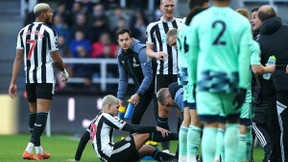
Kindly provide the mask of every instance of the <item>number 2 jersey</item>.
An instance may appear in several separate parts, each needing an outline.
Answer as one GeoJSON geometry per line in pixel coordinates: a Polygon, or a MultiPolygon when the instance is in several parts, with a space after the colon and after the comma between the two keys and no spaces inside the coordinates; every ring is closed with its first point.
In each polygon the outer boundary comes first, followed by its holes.
{"type": "Polygon", "coordinates": [[[51,57],[50,52],[56,51],[58,50],[57,39],[57,35],[56,31],[43,24],[42,22],[35,22],[28,25],[21,29],[17,37],[17,45],[16,49],[20,49],[24,50],[24,67],[26,78],[26,83],[55,83],[54,73],[53,66],[53,60],[51,57]]]}
{"type": "Polygon", "coordinates": [[[212,7],[195,16],[190,24],[187,39],[187,43],[191,49],[191,57],[188,57],[191,71],[193,83],[197,83],[197,91],[206,91],[218,93],[229,93],[236,92],[240,88],[247,88],[249,84],[249,69],[250,59],[249,44],[252,39],[251,26],[248,19],[228,7],[212,7]]]}

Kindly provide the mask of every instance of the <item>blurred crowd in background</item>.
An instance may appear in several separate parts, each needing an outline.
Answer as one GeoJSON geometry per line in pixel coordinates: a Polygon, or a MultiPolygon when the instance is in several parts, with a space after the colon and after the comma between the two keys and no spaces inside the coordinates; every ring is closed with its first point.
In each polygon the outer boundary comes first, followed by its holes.
{"type": "MultiPolygon", "coordinates": [[[[58,32],[58,44],[60,55],[64,58],[89,58],[93,59],[104,58],[116,58],[119,47],[116,38],[116,31],[120,28],[126,27],[132,31],[132,36],[137,39],[142,43],[146,43],[146,28],[149,23],[158,19],[159,19],[162,14],[159,8],[159,1],[154,1],[155,10],[152,16],[146,16],[144,10],[147,7],[145,1],[139,0],[126,0],[127,8],[121,8],[119,0],[63,0],[61,1],[56,1],[57,5],[55,9],[52,6],[53,14],[53,24],[49,24],[58,32]]],[[[84,78],[84,82],[80,84],[75,84],[67,86],[57,81],[57,91],[64,91],[75,90],[75,88],[79,88],[84,91],[94,91],[100,88],[92,83],[93,78],[100,76],[100,67],[96,64],[66,64],[66,68],[71,77],[79,77],[84,78]]],[[[107,73],[108,78],[118,77],[118,69],[116,64],[108,66],[107,73]]],[[[35,19],[33,12],[27,14],[24,22],[24,26],[33,22],[35,19]]],[[[114,92],[118,84],[109,86],[107,90],[114,92]]]]}

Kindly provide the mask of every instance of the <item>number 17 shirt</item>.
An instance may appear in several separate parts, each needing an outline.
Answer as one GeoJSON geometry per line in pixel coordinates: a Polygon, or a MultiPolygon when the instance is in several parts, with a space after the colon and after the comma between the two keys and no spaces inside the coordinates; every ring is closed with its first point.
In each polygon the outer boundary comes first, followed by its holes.
{"type": "Polygon", "coordinates": [[[58,50],[57,39],[57,35],[56,31],[43,24],[42,22],[35,22],[28,25],[21,29],[17,37],[17,44],[16,49],[20,49],[24,50],[24,67],[26,78],[26,83],[55,83],[54,73],[53,66],[53,60],[51,57],[50,52],[56,51],[58,50]]]}

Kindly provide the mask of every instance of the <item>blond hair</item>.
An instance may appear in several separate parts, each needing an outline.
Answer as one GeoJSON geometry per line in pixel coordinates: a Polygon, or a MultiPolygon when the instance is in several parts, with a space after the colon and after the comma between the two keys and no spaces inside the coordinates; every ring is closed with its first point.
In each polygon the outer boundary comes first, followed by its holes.
{"type": "Polygon", "coordinates": [[[167,32],[166,37],[166,42],[169,42],[170,38],[177,38],[177,29],[173,28],[174,29],[171,29],[167,32]]]}
{"type": "Polygon", "coordinates": [[[39,17],[43,11],[44,12],[45,12],[50,8],[48,4],[44,3],[40,3],[34,6],[34,13],[35,17],[39,17]]]}
{"type": "Polygon", "coordinates": [[[162,105],[165,105],[167,97],[167,94],[170,93],[168,88],[161,88],[158,92],[157,94],[159,103],[162,105]]]}
{"type": "Polygon", "coordinates": [[[112,95],[107,95],[103,98],[102,105],[102,110],[104,108],[109,104],[114,104],[120,101],[119,100],[119,99],[112,95]]]}

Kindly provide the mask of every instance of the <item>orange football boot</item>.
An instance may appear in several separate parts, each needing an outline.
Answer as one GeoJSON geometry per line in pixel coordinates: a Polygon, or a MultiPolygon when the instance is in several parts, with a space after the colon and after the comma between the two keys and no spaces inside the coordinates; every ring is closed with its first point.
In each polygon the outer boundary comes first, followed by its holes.
{"type": "Polygon", "coordinates": [[[30,154],[25,150],[23,154],[23,159],[30,160],[40,160],[32,154],[30,154]]]}
{"type": "Polygon", "coordinates": [[[37,157],[39,160],[46,159],[50,158],[50,154],[46,152],[43,150],[44,154],[42,154],[38,153],[37,156],[37,157]]]}

